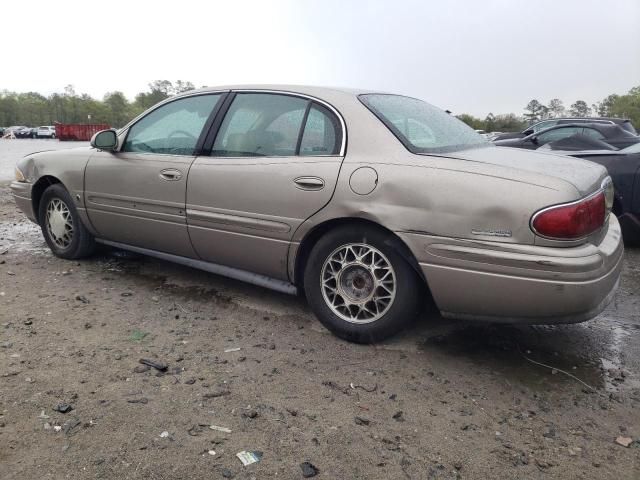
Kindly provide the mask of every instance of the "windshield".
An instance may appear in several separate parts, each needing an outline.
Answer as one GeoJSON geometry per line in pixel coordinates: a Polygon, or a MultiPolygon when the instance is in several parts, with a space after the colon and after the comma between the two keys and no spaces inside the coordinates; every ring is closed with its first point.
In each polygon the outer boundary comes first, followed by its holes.
{"type": "Polygon", "coordinates": [[[371,110],[392,132],[411,153],[446,153],[470,148],[488,146],[489,142],[464,123],[453,116],[427,103],[417,99],[402,96],[385,94],[363,94],[358,97],[365,106],[371,110]]]}

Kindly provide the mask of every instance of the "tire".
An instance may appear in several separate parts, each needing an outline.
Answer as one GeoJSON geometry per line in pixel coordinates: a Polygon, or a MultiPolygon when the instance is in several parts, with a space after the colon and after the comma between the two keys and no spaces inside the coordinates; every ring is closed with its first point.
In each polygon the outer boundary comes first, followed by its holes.
{"type": "Polygon", "coordinates": [[[422,289],[421,279],[403,256],[395,238],[390,234],[378,229],[364,225],[340,227],[324,235],[312,249],[305,267],[304,276],[305,294],[312,310],[323,325],[340,338],[357,343],[371,343],[383,340],[399,332],[417,316],[421,305],[422,289]],[[370,264],[375,264],[376,268],[371,271],[370,264]]]}
{"type": "Polygon", "coordinates": [[[51,251],[58,257],[68,259],[77,259],[87,257],[93,253],[96,246],[94,238],[84,226],[78,214],[73,199],[64,187],[60,184],[55,184],[48,187],[42,195],[38,210],[38,217],[43,235],[51,251]],[[52,217],[48,216],[48,209],[51,209],[52,217]]]}

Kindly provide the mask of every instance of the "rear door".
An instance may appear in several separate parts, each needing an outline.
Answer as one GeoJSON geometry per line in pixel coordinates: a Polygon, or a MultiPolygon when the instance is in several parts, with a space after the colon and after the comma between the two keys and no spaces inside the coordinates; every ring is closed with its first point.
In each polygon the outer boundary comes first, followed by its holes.
{"type": "Polygon", "coordinates": [[[287,253],[292,235],[300,224],[328,203],[333,193],[344,153],[345,137],[343,122],[335,110],[319,101],[292,94],[268,92],[238,92],[228,99],[227,112],[217,120],[212,133],[210,155],[196,158],[189,175],[187,195],[187,214],[189,234],[197,254],[204,260],[282,279],[287,279],[287,253]]]}
{"type": "Polygon", "coordinates": [[[88,215],[100,238],[187,257],[196,257],[189,239],[186,223],[185,203],[187,179],[190,167],[203,140],[202,132],[207,129],[224,94],[205,94],[183,97],[162,105],[144,116],[129,128],[120,150],[116,152],[97,151],[89,160],[85,174],[85,198],[88,215]]]}

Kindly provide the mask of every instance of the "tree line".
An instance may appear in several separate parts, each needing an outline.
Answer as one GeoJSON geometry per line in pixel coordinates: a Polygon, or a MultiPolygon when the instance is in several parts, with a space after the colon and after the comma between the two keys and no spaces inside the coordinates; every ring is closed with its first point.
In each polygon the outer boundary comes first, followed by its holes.
{"type": "MultiPolygon", "coordinates": [[[[133,118],[155,104],[173,95],[195,89],[193,83],[186,81],[155,80],[148,85],[148,90],[137,94],[131,103],[121,91],[115,91],[105,94],[102,100],[97,100],[86,94],[78,94],[72,85],[68,85],[62,93],[56,93],[46,96],[36,92],[18,93],[5,90],[0,91],[0,126],[23,125],[29,126],[52,125],[56,122],[65,123],[105,123],[117,128],[121,127],[133,118]]],[[[566,108],[561,100],[557,98],[551,99],[546,105],[535,99],[527,103],[521,116],[513,113],[495,115],[491,112],[483,119],[462,113],[457,117],[473,128],[488,131],[521,131],[528,125],[544,119],[560,117],[568,115],[576,117],[603,116],[630,118],[636,127],[640,126],[640,86],[636,86],[624,95],[613,94],[589,106],[584,100],[578,100],[566,108]]]]}
{"type": "Polygon", "coordinates": [[[133,118],[158,102],[176,94],[195,89],[193,83],[186,81],[178,80],[174,82],[167,80],[156,80],[148,85],[148,90],[137,94],[131,103],[121,91],[115,91],[105,94],[102,100],[97,100],[86,94],[78,94],[72,85],[68,85],[62,93],[56,93],[46,96],[36,92],[18,93],[5,90],[0,91],[0,126],[24,125],[29,126],[52,125],[56,122],[65,123],[105,123],[117,128],[121,127],[133,118]]]}
{"type": "Polygon", "coordinates": [[[463,114],[456,116],[473,128],[483,130],[487,132],[498,131],[504,132],[524,130],[529,125],[542,120],[567,116],[574,117],[588,117],[592,116],[626,118],[630,119],[636,127],[640,127],[640,86],[636,86],[624,95],[612,94],[600,101],[589,105],[583,100],[577,100],[567,109],[564,105],[563,101],[557,98],[551,99],[546,105],[534,98],[524,107],[524,113],[519,116],[515,114],[496,115],[489,113],[485,119],[478,118],[468,114],[463,114]]]}

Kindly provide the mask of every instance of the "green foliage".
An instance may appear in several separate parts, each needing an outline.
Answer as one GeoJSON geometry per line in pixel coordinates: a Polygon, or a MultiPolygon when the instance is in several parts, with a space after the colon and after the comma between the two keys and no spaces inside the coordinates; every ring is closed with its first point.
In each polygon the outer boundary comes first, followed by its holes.
{"type": "Polygon", "coordinates": [[[462,114],[457,116],[457,118],[464,122],[472,128],[489,132],[499,131],[500,132],[510,132],[521,131],[526,127],[527,123],[526,121],[512,113],[495,115],[490,112],[484,120],[480,119],[468,114],[462,114]]]}
{"type": "Polygon", "coordinates": [[[550,118],[555,118],[564,116],[565,112],[565,108],[563,102],[559,99],[555,98],[550,100],[548,106],[547,106],[550,118]]]}
{"type": "MultiPolygon", "coordinates": [[[[524,130],[527,126],[527,122],[521,118],[512,113],[507,114],[502,114],[494,116],[493,129],[490,131],[508,132],[515,132],[524,130]]],[[[488,132],[489,130],[484,129],[488,132]]]]}
{"type": "Polygon", "coordinates": [[[474,129],[480,129],[484,130],[484,121],[469,114],[462,114],[457,116],[457,118],[465,123],[474,129]]]}
{"type": "Polygon", "coordinates": [[[612,116],[630,119],[636,128],[640,127],[640,85],[631,89],[627,95],[616,96],[611,101],[609,109],[609,114],[612,116]]]}
{"type": "Polygon", "coordinates": [[[0,91],[0,126],[24,125],[29,126],[52,125],[56,122],[65,123],[106,123],[116,128],[122,127],[130,120],[157,103],[173,95],[194,89],[194,85],[187,81],[177,80],[175,84],[167,80],[157,80],[149,84],[149,91],[139,93],[135,98],[135,102],[130,102],[121,91],[108,92],[101,101],[95,99],[86,94],[78,94],[72,85],[67,85],[62,93],[54,93],[47,97],[35,92],[20,93],[12,92],[6,90],[0,91]]]}
{"type": "Polygon", "coordinates": [[[578,100],[573,104],[571,106],[569,112],[572,117],[587,117],[591,115],[591,109],[584,100],[578,100]]]}
{"type": "MultiPolygon", "coordinates": [[[[47,97],[35,92],[18,93],[5,90],[0,91],[0,126],[23,125],[32,126],[51,125],[56,122],[67,123],[105,123],[117,128],[124,126],[127,122],[157,103],[173,95],[194,89],[193,83],[186,81],[155,80],[148,85],[148,90],[137,94],[134,101],[130,102],[121,91],[108,92],[100,102],[86,94],[78,94],[72,85],[67,85],[62,93],[54,93],[47,97]]],[[[544,118],[563,117],[566,113],[562,100],[554,98],[546,106],[534,98],[526,105],[523,117],[519,117],[513,113],[496,115],[489,113],[484,120],[465,113],[456,116],[461,120],[473,128],[489,132],[496,131],[504,132],[521,131],[529,124],[544,118]]],[[[640,85],[630,89],[627,95],[611,94],[590,108],[584,100],[577,100],[569,109],[569,115],[583,117],[590,116],[592,112],[596,115],[629,118],[636,127],[640,127],[640,85]]]]}
{"type": "Polygon", "coordinates": [[[528,119],[530,123],[532,123],[541,119],[544,112],[547,108],[543,105],[536,99],[533,99],[526,105],[525,110],[527,113],[524,114],[524,117],[528,119]]]}

